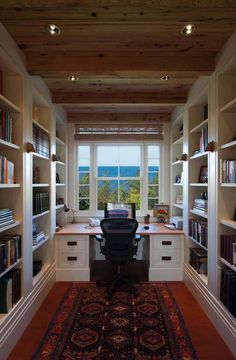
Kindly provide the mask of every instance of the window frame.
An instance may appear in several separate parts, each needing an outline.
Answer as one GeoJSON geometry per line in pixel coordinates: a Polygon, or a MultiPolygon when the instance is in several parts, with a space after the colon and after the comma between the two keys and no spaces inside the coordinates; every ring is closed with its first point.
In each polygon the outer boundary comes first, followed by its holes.
{"type": "Polygon", "coordinates": [[[104,210],[97,210],[98,201],[97,184],[97,147],[102,145],[107,146],[121,145],[126,146],[140,146],[141,150],[141,158],[140,181],[140,210],[136,210],[136,217],[143,216],[149,213],[152,217],[153,211],[148,209],[148,171],[145,170],[148,165],[148,146],[153,146],[151,145],[159,146],[160,151],[159,164],[160,168],[159,173],[159,201],[161,204],[163,197],[163,185],[162,178],[163,170],[162,166],[163,160],[163,142],[159,141],[145,141],[141,142],[133,141],[126,142],[118,141],[112,143],[107,141],[92,141],[88,142],[82,141],[76,141],[75,144],[75,201],[76,215],[81,217],[98,216],[104,216],[104,210]],[[90,146],[90,185],[89,192],[90,206],[89,210],[79,210],[79,187],[78,164],[78,146],[90,146]]]}

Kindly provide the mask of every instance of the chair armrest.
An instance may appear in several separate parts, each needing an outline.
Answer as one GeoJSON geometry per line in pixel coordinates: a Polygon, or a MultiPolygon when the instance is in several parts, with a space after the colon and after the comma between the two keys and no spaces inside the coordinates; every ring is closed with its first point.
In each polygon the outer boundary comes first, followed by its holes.
{"type": "Polygon", "coordinates": [[[97,241],[99,241],[100,244],[104,239],[103,235],[96,235],[95,237],[97,241]]]}
{"type": "Polygon", "coordinates": [[[137,243],[138,242],[141,240],[141,235],[137,234],[136,233],[134,239],[137,243]]]}

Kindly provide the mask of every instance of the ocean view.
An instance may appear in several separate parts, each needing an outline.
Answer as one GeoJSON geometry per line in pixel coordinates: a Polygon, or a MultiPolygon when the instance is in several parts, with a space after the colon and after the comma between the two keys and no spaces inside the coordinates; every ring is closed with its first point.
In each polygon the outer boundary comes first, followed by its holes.
{"type": "MultiPolygon", "coordinates": [[[[119,177],[117,176],[124,177],[139,177],[140,175],[140,167],[138,166],[119,166],[121,167],[115,166],[99,166],[98,169],[98,177],[119,177]]],[[[148,172],[152,172],[154,173],[159,171],[159,166],[149,166],[148,168],[148,172]]],[[[89,172],[89,167],[87,166],[81,166],[80,165],[79,170],[80,173],[85,172],[89,172]]]]}

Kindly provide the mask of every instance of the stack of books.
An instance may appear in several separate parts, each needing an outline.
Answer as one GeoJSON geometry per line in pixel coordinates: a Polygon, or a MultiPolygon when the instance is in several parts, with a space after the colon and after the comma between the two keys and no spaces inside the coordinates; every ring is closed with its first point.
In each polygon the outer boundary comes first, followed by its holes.
{"type": "Polygon", "coordinates": [[[49,135],[44,131],[38,127],[34,123],[33,130],[33,143],[36,153],[37,153],[45,157],[49,158],[50,154],[50,149],[49,151],[50,146],[49,135]]]}
{"type": "Polygon", "coordinates": [[[0,183],[3,184],[14,184],[14,163],[10,161],[4,156],[0,155],[0,183]]]}
{"type": "Polygon", "coordinates": [[[226,160],[220,159],[220,183],[236,183],[236,160],[226,160]]]}
{"type": "Polygon", "coordinates": [[[38,232],[34,233],[33,234],[33,246],[39,245],[37,244],[39,243],[45,239],[45,235],[43,231],[38,232]]]}
{"type": "Polygon", "coordinates": [[[220,256],[226,260],[227,262],[236,267],[236,235],[223,235],[222,233],[220,240],[220,256]]]}
{"type": "Polygon", "coordinates": [[[194,203],[193,210],[195,210],[200,211],[206,214],[207,214],[208,210],[208,200],[206,199],[200,198],[196,198],[194,199],[194,203]]]}
{"type": "Polygon", "coordinates": [[[33,194],[33,215],[36,215],[44,212],[49,210],[49,192],[47,192],[35,191],[33,194]]]}
{"type": "Polygon", "coordinates": [[[190,236],[199,243],[206,248],[207,248],[208,244],[208,228],[207,221],[198,220],[194,219],[189,219],[189,236],[190,236]]]}
{"type": "Polygon", "coordinates": [[[1,139],[8,142],[12,142],[12,116],[5,111],[0,109],[0,139],[1,139]]]}
{"type": "Polygon", "coordinates": [[[4,271],[18,260],[21,258],[21,235],[14,235],[8,234],[10,235],[4,234],[6,235],[1,235],[0,240],[0,273],[4,271]]]}
{"type": "Polygon", "coordinates": [[[10,225],[14,223],[13,216],[13,211],[8,208],[3,208],[5,209],[0,209],[0,228],[10,225]]]}
{"type": "Polygon", "coordinates": [[[226,268],[225,268],[223,270],[222,268],[221,279],[221,285],[220,298],[223,303],[226,307],[232,314],[232,315],[236,317],[236,272],[230,269],[226,268]]]}

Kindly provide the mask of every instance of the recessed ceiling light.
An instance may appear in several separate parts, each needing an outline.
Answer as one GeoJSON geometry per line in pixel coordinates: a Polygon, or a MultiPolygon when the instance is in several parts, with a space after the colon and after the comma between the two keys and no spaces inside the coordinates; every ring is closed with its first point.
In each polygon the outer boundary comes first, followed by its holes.
{"type": "Polygon", "coordinates": [[[182,28],[181,32],[184,36],[188,36],[192,34],[193,34],[193,33],[196,29],[195,25],[193,24],[187,24],[182,28]]]}
{"type": "Polygon", "coordinates": [[[66,78],[69,80],[73,82],[76,82],[80,79],[76,76],[74,75],[70,75],[66,78]]]}
{"type": "Polygon", "coordinates": [[[167,75],[165,75],[161,77],[161,80],[163,81],[167,81],[171,78],[167,75]]]}
{"type": "Polygon", "coordinates": [[[61,31],[60,32],[60,28],[57,25],[53,24],[47,24],[45,27],[48,33],[53,36],[55,35],[59,35],[61,31]]]}

